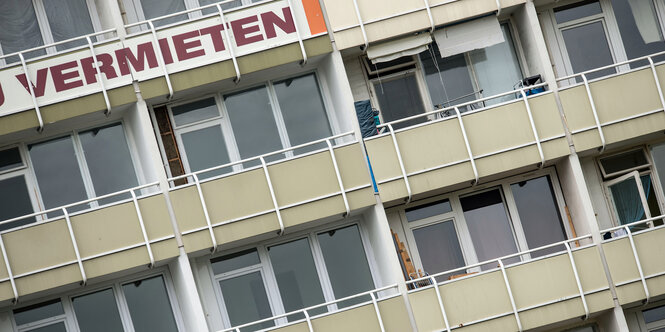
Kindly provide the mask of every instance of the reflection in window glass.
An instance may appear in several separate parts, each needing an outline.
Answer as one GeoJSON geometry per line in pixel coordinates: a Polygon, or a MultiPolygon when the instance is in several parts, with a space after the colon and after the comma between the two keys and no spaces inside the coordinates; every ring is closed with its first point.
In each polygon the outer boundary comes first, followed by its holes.
{"type": "MultiPolygon", "coordinates": [[[[85,0],[42,0],[43,4],[49,24],[52,35],[55,42],[62,41],[76,37],[93,33],[94,29],[92,23],[89,10],[85,0]]],[[[68,42],[55,47],[59,50],[64,50],[86,44],[85,38],[76,41],[68,42]]]]}
{"type": "MultiPolygon", "coordinates": [[[[562,34],[573,71],[577,73],[612,64],[614,61],[608,42],[602,20],[590,23],[563,30],[562,34]]],[[[592,79],[601,77],[616,73],[616,68],[610,68],[598,71],[587,74],[588,79],[592,79]]]]}
{"type": "MultiPolygon", "coordinates": [[[[253,272],[244,275],[219,281],[226,310],[230,320],[231,326],[236,326],[273,316],[260,272],[253,272]]],[[[274,326],[274,321],[269,321],[264,323],[255,325],[241,331],[253,331],[274,326]]]]}
{"type": "MultiPolygon", "coordinates": [[[[20,175],[15,177],[8,178],[0,181],[0,221],[6,220],[33,213],[33,209],[30,197],[24,176],[20,175]]],[[[35,222],[35,217],[32,217],[0,225],[0,231],[16,227],[35,222]]]]}
{"type": "MultiPolygon", "coordinates": [[[[480,262],[507,255],[518,252],[514,236],[502,197],[499,189],[495,189],[484,192],[460,198],[465,220],[473,243],[477,258],[480,262]]],[[[481,268],[485,270],[496,267],[496,263],[488,263],[481,268]]],[[[504,263],[510,263],[520,260],[518,258],[505,260],[504,263]]]]}
{"type": "Polygon", "coordinates": [[[209,98],[190,103],[172,107],[171,110],[174,120],[176,126],[180,126],[219,116],[219,112],[214,98],[209,98]]]}
{"type": "Polygon", "coordinates": [[[453,211],[449,199],[444,199],[446,200],[430,203],[413,208],[409,208],[405,210],[406,219],[410,222],[423,219],[437,215],[453,211]]]}
{"type": "MultiPolygon", "coordinates": [[[[539,178],[519,182],[511,185],[511,190],[514,197],[523,231],[524,231],[528,247],[532,249],[538,247],[565,240],[566,236],[562,223],[561,218],[551,182],[548,176],[544,176],[539,178]]],[[[535,252],[530,255],[533,257],[541,256],[565,249],[561,246],[546,249],[535,252]]]]}
{"type": "Polygon", "coordinates": [[[594,0],[588,1],[589,0],[565,6],[559,7],[554,9],[555,17],[557,23],[562,23],[602,13],[602,9],[598,0],[594,0]]]}
{"type": "Polygon", "coordinates": [[[122,286],[123,292],[125,296],[135,332],[150,332],[154,331],[167,332],[176,332],[178,331],[164,282],[163,277],[158,276],[151,278],[129,283],[122,286]]]}
{"type": "MultiPolygon", "coordinates": [[[[617,22],[626,54],[629,60],[635,58],[659,52],[665,50],[665,45],[657,15],[654,5],[654,1],[632,0],[612,0],[613,11],[617,22]]],[[[646,60],[630,64],[632,68],[649,64],[646,60]]]]}
{"type": "MultiPolygon", "coordinates": [[[[413,75],[409,75],[391,80],[383,80],[374,83],[374,88],[378,100],[380,113],[384,122],[388,122],[423,113],[425,110],[415,76],[413,75]]],[[[426,117],[419,118],[399,123],[393,126],[395,129],[402,128],[424,122],[426,117]]]]}
{"type": "MultiPolygon", "coordinates": [[[[144,15],[146,20],[186,10],[185,4],[183,0],[140,0],[144,15]]],[[[179,15],[154,21],[154,26],[161,26],[181,22],[188,19],[187,14],[179,15]]]]}
{"type": "Polygon", "coordinates": [[[116,303],[115,297],[111,288],[97,292],[77,297],[71,299],[75,313],[78,326],[81,332],[109,332],[122,331],[123,327],[116,303]]]}
{"type": "MultiPolygon", "coordinates": [[[[347,227],[318,234],[318,238],[323,255],[326,267],[333,290],[334,295],[336,299],[342,298],[367,291],[374,288],[374,284],[360,236],[359,230],[357,225],[352,225],[347,227]]],[[[360,297],[352,300],[345,301],[339,304],[340,307],[345,307],[368,300],[370,297],[360,297]]]]}
{"type": "MultiPolygon", "coordinates": [[[[298,240],[268,248],[269,255],[284,307],[286,313],[325,302],[319,278],[314,262],[308,239],[304,238],[298,240]]],[[[300,314],[289,317],[289,321],[297,320],[305,317],[300,314]]],[[[325,311],[325,306],[319,310],[309,312],[310,315],[321,313],[325,311]]]]}
{"type": "Polygon", "coordinates": [[[420,58],[422,62],[426,81],[430,96],[434,105],[440,108],[454,105],[474,100],[476,99],[475,88],[471,76],[470,69],[467,64],[464,54],[455,55],[442,59],[438,47],[434,43],[429,46],[429,50],[420,53],[420,58]]]}
{"type": "MultiPolygon", "coordinates": [[[[618,220],[621,225],[630,223],[645,219],[646,215],[643,203],[639,194],[638,188],[634,177],[630,177],[622,181],[609,186],[610,193],[618,220]]],[[[649,210],[652,216],[660,215],[660,213],[651,180],[650,174],[640,175],[641,185],[646,197],[649,210]]]]}
{"type": "Polygon", "coordinates": [[[260,264],[260,259],[258,253],[256,249],[252,249],[244,251],[236,253],[217,258],[211,260],[213,271],[215,275],[229,272],[238,269],[254,265],[260,264]]]}
{"type": "Polygon", "coordinates": [[[612,156],[601,158],[600,162],[606,174],[610,174],[637,169],[648,168],[649,163],[642,149],[620,153],[612,156]]]}
{"type": "Polygon", "coordinates": [[[21,325],[29,323],[34,322],[55,316],[64,315],[64,310],[62,304],[59,300],[55,300],[14,310],[13,312],[16,324],[21,325]]]}
{"type": "MultiPolygon", "coordinates": [[[[193,172],[229,163],[230,159],[227,150],[220,125],[213,125],[213,126],[197,130],[184,133],[181,136],[189,167],[191,172],[193,172]]],[[[206,172],[203,177],[218,175],[230,171],[230,167],[210,172],[206,172]]]]}
{"type": "Polygon", "coordinates": [[[643,311],[643,316],[646,324],[647,324],[661,320],[665,320],[665,306],[662,306],[658,307],[646,310],[643,311]]]}
{"type": "MultiPolygon", "coordinates": [[[[418,253],[424,269],[429,274],[433,274],[464,266],[465,264],[460,245],[457,237],[457,233],[455,229],[454,222],[452,220],[432,225],[415,229],[413,231],[413,235],[418,249],[418,253]]],[[[458,271],[443,276],[440,278],[445,279],[451,275],[465,273],[462,271],[458,271]]]]}
{"type": "MultiPolygon", "coordinates": [[[[0,28],[0,46],[3,54],[8,54],[17,52],[26,49],[37,47],[43,45],[42,35],[37,20],[32,1],[20,0],[4,0],[0,2],[0,22],[4,22],[1,30],[0,28]]],[[[27,53],[27,58],[45,54],[45,50],[27,53]]],[[[19,61],[19,57],[13,57],[5,60],[9,63],[19,61]]]]}
{"type": "Polygon", "coordinates": [[[9,148],[11,149],[0,150],[0,172],[16,168],[22,166],[23,164],[20,153],[18,148],[9,148]]]}
{"type": "Polygon", "coordinates": [[[54,324],[34,329],[30,330],[30,332],[67,332],[64,322],[60,322],[55,324],[54,324]]]}

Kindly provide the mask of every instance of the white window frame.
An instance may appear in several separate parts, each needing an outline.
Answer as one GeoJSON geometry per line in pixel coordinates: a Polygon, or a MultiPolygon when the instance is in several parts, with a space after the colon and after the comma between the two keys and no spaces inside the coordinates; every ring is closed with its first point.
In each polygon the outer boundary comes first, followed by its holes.
{"type": "Polygon", "coordinates": [[[87,286],[82,290],[44,299],[35,300],[27,302],[24,307],[41,304],[53,300],[58,300],[63,306],[64,314],[47,318],[37,321],[18,326],[15,320],[13,313],[10,313],[13,331],[22,332],[26,332],[63,321],[68,332],[78,332],[80,331],[72,303],[72,299],[76,297],[83,296],[107,289],[112,289],[118,312],[125,332],[133,332],[134,328],[128,306],[122,290],[123,285],[136,281],[148,279],[161,276],[164,282],[168,299],[178,331],[184,331],[184,322],[181,313],[172,279],[168,270],[165,266],[152,270],[137,274],[117,281],[105,282],[92,286],[87,286]]]}
{"type": "MultiPolygon", "coordinates": [[[[611,207],[611,212],[613,220],[615,226],[621,226],[616,205],[611,192],[610,187],[616,184],[627,180],[632,178],[634,181],[639,193],[641,202],[646,216],[650,216],[651,215],[645,192],[642,186],[641,175],[651,174],[650,169],[649,171],[641,172],[635,170],[611,180],[603,182],[603,188],[608,201],[611,207]]],[[[653,185],[654,179],[651,177],[652,187],[653,185]]],[[[649,225],[653,225],[653,222],[649,222],[649,225]]]]}
{"type": "Polygon", "coordinates": [[[32,189],[36,188],[36,182],[32,171],[29,167],[26,155],[24,150],[21,145],[14,144],[6,147],[0,148],[0,151],[4,150],[13,149],[17,149],[21,157],[22,165],[15,168],[10,169],[0,172],[0,181],[16,177],[23,176],[28,194],[33,211],[39,211],[40,209],[39,201],[36,198],[32,189]]]}
{"type": "MultiPolygon", "coordinates": [[[[546,176],[550,179],[557,207],[565,233],[566,238],[572,238],[572,231],[566,217],[565,202],[556,171],[552,166],[544,169],[495,181],[476,187],[469,188],[441,196],[423,200],[420,205],[426,205],[431,203],[448,199],[452,207],[452,211],[442,214],[410,222],[407,220],[404,206],[397,208],[402,233],[406,235],[407,247],[415,268],[431,274],[436,273],[424,270],[413,234],[413,230],[419,228],[453,220],[460,246],[466,265],[479,263],[466,222],[460,201],[461,197],[472,195],[496,189],[500,191],[518,252],[529,250],[516,204],[510,186],[521,181],[527,181],[546,176]]],[[[458,274],[481,271],[476,267],[465,271],[460,269],[458,274]]],[[[520,260],[525,261],[531,259],[531,254],[523,254],[520,260]]],[[[418,207],[415,203],[408,208],[418,207]]]]}
{"type": "MultiPolygon", "coordinates": [[[[133,23],[147,20],[144,13],[142,5],[141,0],[121,0],[123,3],[129,23],[133,23]]],[[[183,1],[185,6],[185,10],[195,9],[201,7],[198,0],[180,0],[183,1]]],[[[253,4],[251,0],[241,0],[242,4],[238,7],[234,7],[231,9],[224,10],[225,12],[253,4]]],[[[201,16],[200,11],[196,11],[185,14],[188,16],[188,20],[196,18],[201,16]]],[[[218,0],[219,3],[224,0],[218,0]]],[[[187,22],[183,21],[181,22],[175,24],[187,22]]]]}
{"type": "MultiPolygon", "coordinates": [[[[324,227],[297,232],[256,244],[242,247],[209,256],[202,257],[197,260],[194,274],[201,288],[202,301],[208,313],[208,325],[214,330],[232,327],[226,309],[219,281],[261,270],[264,285],[271,307],[273,316],[285,313],[275,274],[266,248],[306,238],[308,239],[312,256],[325,302],[336,300],[334,294],[318,239],[318,234],[351,226],[357,226],[374,286],[380,287],[381,282],[369,241],[369,237],[361,219],[355,218],[344,222],[329,224],[324,227]],[[212,259],[247,250],[256,249],[260,259],[260,263],[217,275],[213,272],[211,261],[212,259]],[[208,296],[208,292],[215,294],[208,296]]],[[[327,305],[328,313],[337,310],[337,304],[327,305]]],[[[285,324],[288,320],[284,317],[274,320],[276,324],[285,324]]]]}

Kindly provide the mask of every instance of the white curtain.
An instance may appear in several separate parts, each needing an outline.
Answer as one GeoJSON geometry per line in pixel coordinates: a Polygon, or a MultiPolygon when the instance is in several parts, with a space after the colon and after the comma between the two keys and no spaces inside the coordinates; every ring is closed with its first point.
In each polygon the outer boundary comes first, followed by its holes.
{"type": "Polygon", "coordinates": [[[36,17],[32,2],[27,0],[2,0],[0,3],[0,22],[2,22],[2,29],[0,29],[0,44],[3,54],[7,54],[43,45],[43,41],[36,17]]]}
{"type": "MultiPolygon", "coordinates": [[[[54,41],[60,41],[92,33],[94,30],[87,5],[85,0],[43,0],[44,6],[51,31],[54,41]]],[[[57,47],[58,50],[62,50],[85,44],[85,39],[64,44],[57,47]]]]}
{"type": "Polygon", "coordinates": [[[391,61],[401,57],[418,54],[426,50],[428,46],[432,41],[430,34],[421,34],[419,35],[411,36],[388,42],[370,46],[367,50],[367,55],[373,64],[391,61]]]}
{"type": "Polygon", "coordinates": [[[662,41],[659,23],[653,8],[653,2],[650,0],[628,0],[635,22],[645,44],[662,41]]]}

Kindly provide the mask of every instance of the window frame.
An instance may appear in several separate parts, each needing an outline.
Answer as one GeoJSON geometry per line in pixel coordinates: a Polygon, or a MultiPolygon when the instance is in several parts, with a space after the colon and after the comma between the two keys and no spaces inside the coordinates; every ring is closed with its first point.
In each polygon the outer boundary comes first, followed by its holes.
{"type": "MultiPolygon", "coordinates": [[[[219,280],[240,276],[257,271],[261,271],[264,284],[272,311],[272,316],[286,313],[267,248],[306,238],[308,239],[311,252],[325,302],[334,301],[335,298],[323,255],[318,239],[319,234],[352,226],[357,227],[373,283],[375,288],[382,284],[372,250],[368,233],[363,224],[363,220],[359,216],[350,219],[316,228],[300,231],[250,245],[247,245],[198,258],[194,270],[195,277],[201,288],[202,302],[209,315],[207,319],[209,325],[214,329],[232,328],[230,323],[219,284],[219,280]],[[256,249],[260,259],[260,263],[217,275],[213,272],[211,260],[220,257],[248,250],[256,249]]],[[[274,320],[275,324],[285,324],[287,320],[286,316],[274,320]]],[[[336,310],[337,304],[326,305],[328,312],[336,310]]]]}
{"type": "MultiPolygon", "coordinates": [[[[126,12],[129,24],[149,20],[146,19],[141,0],[121,0],[126,12]]],[[[172,24],[162,25],[167,26],[181,24],[193,19],[200,17],[212,15],[212,14],[203,15],[200,11],[193,11],[182,15],[187,15],[188,20],[172,24]]],[[[185,6],[185,10],[195,9],[201,7],[198,0],[182,0],[185,6]]],[[[253,4],[252,0],[241,0],[241,5],[237,7],[234,7],[224,10],[225,14],[227,12],[236,10],[253,4]]],[[[85,0],[89,2],[93,0],[85,0]]]]}
{"type": "MultiPolygon", "coordinates": [[[[499,180],[434,197],[411,204],[408,208],[427,205],[431,203],[447,199],[451,202],[452,211],[411,222],[406,219],[405,206],[388,209],[387,214],[397,212],[398,217],[399,229],[406,237],[406,246],[415,268],[432,274],[444,271],[433,272],[425,271],[421,261],[413,233],[415,229],[448,221],[454,219],[455,227],[466,265],[479,263],[460,203],[460,198],[492,190],[499,189],[514,237],[517,252],[533,249],[529,248],[514,197],[510,186],[521,181],[528,181],[547,176],[552,186],[553,196],[566,239],[572,238],[572,231],[566,218],[565,201],[556,170],[552,166],[544,169],[509,177],[499,180]]],[[[457,274],[481,271],[479,266],[464,270],[460,269],[457,274]]],[[[531,253],[520,255],[521,262],[531,260],[531,253]]]]}

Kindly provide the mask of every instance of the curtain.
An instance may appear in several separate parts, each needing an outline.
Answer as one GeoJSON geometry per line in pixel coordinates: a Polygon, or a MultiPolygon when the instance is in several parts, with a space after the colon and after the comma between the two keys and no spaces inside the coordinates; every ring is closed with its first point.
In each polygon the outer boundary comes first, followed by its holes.
{"type": "MultiPolygon", "coordinates": [[[[0,44],[3,54],[8,54],[43,45],[43,41],[33,6],[31,1],[21,0],[2,0],[0,3],[0,21],[3,22],[3,26],[0,30],[0,44]]],[[[17,57],[16,59],[7,59],[7,62],[19,61],[17,57]]],[[[39,54],[31,54],[31,56],[35,56],[39,54]]]]}
{"type": "MultiPolygon", "coordinates": [[[[43,3],[53,38],[56,42],[80,36],[89,34],[94,32],[94,30],[86,2],[85,0],[43,0],[43,3]]],[[[86,40],[78,40],[57,46],[57,50],[63,50],[86,44],[86,40]]]]}
{"type": "MultiPolygon", "coordinates": [[[[627,224],[638,221],[644,218],[645,213],[643,205],[636,186],[634,178],[630,178],[613,185],[610,188],[620,224],[627,224]]],[[[651,180],[650,175],[641,176],[642,187],[648,200],[651,187],[651,180]]]]}
{"type": "Polygon", "coordinates": [[[631,10],[633,16],[638,29],[645,44],[661,41],[661,37],[659,23],[655,14],[652,1],[642,0],[628,0],[631,10]]]}

